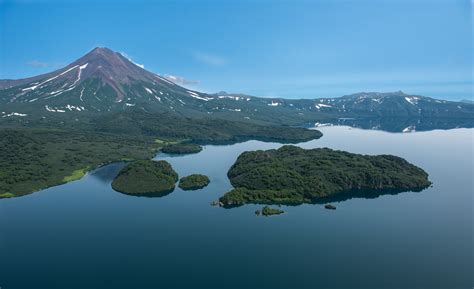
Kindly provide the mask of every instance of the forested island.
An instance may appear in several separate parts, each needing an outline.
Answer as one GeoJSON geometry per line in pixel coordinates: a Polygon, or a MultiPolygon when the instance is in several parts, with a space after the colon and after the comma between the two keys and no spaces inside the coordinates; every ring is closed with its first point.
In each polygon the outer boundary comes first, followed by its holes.
{"type": "Polygon", "coordinates": [[[179,187],[184,190],[195,190],[203,188],[207,186],[210,182],[209,178],[205,175],[199,174],[194,174],[181,178],[179,183],[179,187]]]}
{"type": "Polygon", "coordinates": [[[266,151],[261,150],[242,153],[228,172],[228,176],[234,188],[218,200],[226,207],[238,206],[249,203],[274,204],[294,204],[309,203],[340,195],[348,195],[352,197],[363,196],[367,190],[375,190],[380,194],[396,191],[420,190],[427,187],[431,184],[425,171],[401,158],[390,155],[380,155],[374,156],[357,154],[325,148],[319,148],[306,150],[295,146],[287,145],[280,148],[266,151]]]}
{"type": "Polygon", "coordinates": [[[146,194],[164,195],[173,191],[176,183],[178,179],[178,175],[167,161],[139,160],[130,163],[121,170],[112,183],[112,188],[117,191],[120,192],[133,195],[148,195],[146,194]]]}

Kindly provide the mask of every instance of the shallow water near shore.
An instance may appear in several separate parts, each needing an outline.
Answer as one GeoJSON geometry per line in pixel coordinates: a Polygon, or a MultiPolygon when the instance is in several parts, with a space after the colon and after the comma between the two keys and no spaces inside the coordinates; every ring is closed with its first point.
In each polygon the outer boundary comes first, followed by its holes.
{"type": "Polygon", "coordinates": [[[0,285],[2,289],[21,288],[471,288],[473,284],[473,148],[474,129],[439,130],[411,133],[392,133],[335,126],[320,128],[324,135],[321,139],[299,144],[303,148],[327,147],[365,154],[393,154],[404,158],[427,171],[434,186],[419,192],[409,192],[369,199],[356,198],[334,203],[336,210],[328,210],[319,204],[306,204],[298,206],[283,206],[284,214],[271,217],[255,216],[254,211],[262,206],[250,205],[229,209],[214,207],[209,204],[231,188],[226,172],[241,152],[249,150],[277,148],[282,144],[254,141],[222,146],[207,145],[199,154],[180,156],[157,155],[156,159],[164,159],[170,162],[181,177],[195,173],[209,175],[211,182],[208,187],[193,191],[183,191],[179,188],[164,197],[148,198],[130,196],[113,191],[109,183],[125,163],[111,164],[93,171],[80,180],[44,190],[24,197],[0,200],[0,285]]]}

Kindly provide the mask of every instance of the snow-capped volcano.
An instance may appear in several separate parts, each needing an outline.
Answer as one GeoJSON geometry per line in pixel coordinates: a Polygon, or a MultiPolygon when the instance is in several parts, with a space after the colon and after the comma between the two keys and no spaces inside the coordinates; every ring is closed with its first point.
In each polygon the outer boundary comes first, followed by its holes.
{"type": "Polygon", "coordinates": [[[14,80],[0,80],[1,102],[12,103],[21,103],[42,104],[46,111],[52,112],[72,110],[80,110],[107,111],[123,107],[131,107],[148,103],[167,103],[167,107],[172,109],[174,105],[185,103],[184,99],[207,100],[209,96],[179,86],[165,78],[144,69],[119,53],[106,48],[95,48],[87,54],[65,67],[53,72],[29,78],[14,80]]]}
{"type": "Polygon", "coordinates": [[[129,76],[138,79],[143,79],[147,77],[153,79],[155,75],[148,75],[148,72],[135,65],[123,56],[107,48],[103,48],[97,47],[84,56],[74,62],[63,68],[49,73],[29,78],[14,80],[6,80],[0,81],[0,89],[8,88],[26,84],[31,84],[31,86],[23,88],[23,91],[32,91],[38,88],[43,88],[50,87],[56,83],[61,82],[66,82],[72,87],[91,77],[98,78],[114,87],[120,93],[120,83],[129,83],[129,76]]]}
{"type": "Polygon", "coordinates": [[[149,113],[171,113],[189,117],[198,117],[211,116],[217,118],[244,121],[287,124],[298,124],[323,119],[351,118],[398,117],[423,118],[429,117],[458,118],[471,118],[474,113],[474,105],[465,103],[454,102],[407,94],[400,91],[389,93],[359,93],[337,98],[303,99],[262,98],[239,94],[229,94],[225,93],[209,94],[187,89],[157,74],[146,70],[123,55],[106,48],[96,48],[64,68],[46,74],[18,80],[0,80],[0,94],[1,118],[24,118],[28,117],[45,118],[65,113],[64,117],[79,113],[83,117],[104,112],[141,111],[149,113]]]}

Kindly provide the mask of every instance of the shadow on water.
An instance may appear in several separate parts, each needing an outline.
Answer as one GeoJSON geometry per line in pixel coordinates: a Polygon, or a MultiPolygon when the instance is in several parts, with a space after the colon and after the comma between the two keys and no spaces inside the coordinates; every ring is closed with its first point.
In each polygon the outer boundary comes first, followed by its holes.
{"type": "Polygon", "coordinates": [[[126,164],[126,162],[115,162],[117,163],[112,163],[96,169],[90,173],[91,177],[100,181],[104,183],[111,183],[116,176],[117,176],[120,171],[126,164]]]}
{"type": "MultiPolygon", "coordinates": [[[[296,144],[317,139],[321,138],[324,135],[320,132],[316,130],[314,134],[304,138],[293,138],[295,139],[290,138],[270,137],[263,137],[258,135],[252,136],[236,136],[232,138],[225,140],[197,140],[192,143],[202,145],[217,145],[222,146],[226,145],[228,146],[253,140],[258,141],[269,143],[292,144],[296,144]]],[[[302,126],[306,128],[310,126],[302,126]]],[[[301,126],[294,126],[300,128],[301,126]]]]}
{"type": "Polygon", "coordinates": [[[117,191],[116,192],[129,196],[134,197],[153,198],[160,198],[168,195],[174,191],[176,187],[172,187],[174,188],[169,190],[156,193],[147,193],[135,194],[131,194],[123,192],[117,191]]]}
{"type": "MultiPolygon", "coordinates": [[[[322,204],[337,203],[347,201],[353,199],[375,199],[382,196],[387,195],[397,195],[403,193],[419,193],[431,186],[426,187],[415,188],[407,189],[356,189],[343,192],[332,195],[331,196],[314,198],[309,202],[282,202],[274,203],[270,202],[254,203],[248,203],[248,204],[267,205],[276,205],[295,206],[299,206],[305,204],[321,205],[322,204]]],[[[240,207],[246,205],[246,204],[233,204],[229,205],[227,204],[223,206],[226,209],[230,209],[240,207]]]]}
{"type": "Polygon", "coordinates": [[[154,156],[153,159],[158,160],[165,158],[181,158],[185,156],[191,155],[195,155],[199,153],[191,153],[173,154],[160,152],[154,156]]]}

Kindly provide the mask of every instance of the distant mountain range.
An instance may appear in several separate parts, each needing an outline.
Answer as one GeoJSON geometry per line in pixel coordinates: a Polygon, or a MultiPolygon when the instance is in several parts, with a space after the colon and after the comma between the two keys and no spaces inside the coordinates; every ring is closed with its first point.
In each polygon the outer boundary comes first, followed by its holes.
{"type": "Polygon", "coordinates": [[[305,123],[346,118],[435,118],[466,119],[471,123],[474,118],[474,103],[441,100],[417,95],[406,94],[400,91],[391,93],[365,92],[334,98],[303,99],[263,98],[240,94],[219,93],[209,94],[187,89],[174,83],[163,76],[150,72],[135,64],[124,56],[107,48],[95,48],[84,56],[63,68],[53,72],[29,78],[14,80],[0,80],[0,113],[2,119],[24,118],[29,119],[48,119],[55,121],[74,118],[82,120],[110,113],[140,112],[153,114],[162,113],[184,117],[209,117],[244,122],[267,123],[283,125],[300,125],[305,123]]]}
{"type": "Polygon", "coordinates": [[[322,133],[309,127],[338,124],[397,132],[464,127],[474,127],[474,104],[441,100],[399,92],[385,93],[371,92],[354,94],[335,98],[301,99],[264,98],[240,94],[221,93],[209,94],[185,88],[160,75],[147,71],[121,54],[106,48],[97,48],[63,68],[43,75],[17,80],[0,80],[0,186],[0,198],[19,196],[47,187],[80,178],[86,171],[106,163],[124,160],[151,158],[165,144],[172,142],[210,144],[234,143],[252,139],[284,143],[298,143],[320,138],[322,133]]]}

